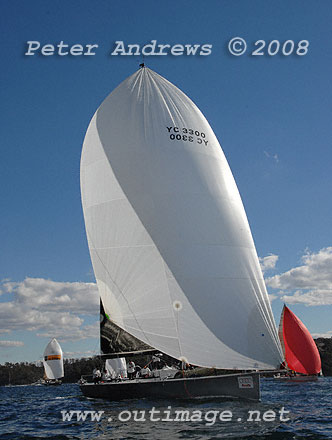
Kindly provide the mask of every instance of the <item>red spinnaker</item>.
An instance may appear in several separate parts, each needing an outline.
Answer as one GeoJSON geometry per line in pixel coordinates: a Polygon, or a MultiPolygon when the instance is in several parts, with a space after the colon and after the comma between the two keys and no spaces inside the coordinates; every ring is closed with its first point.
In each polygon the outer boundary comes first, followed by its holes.
{"type": "Polygon", "coordinates": [[[319,353],[315,343],[308,330],[298,317],[285,306],[284,307],[281,320],[283,341],[281,341],[284,346],[286,361],[288,365],[288,368],[302,374],[318,374],[321,369],[321,361],[319,353]]]}

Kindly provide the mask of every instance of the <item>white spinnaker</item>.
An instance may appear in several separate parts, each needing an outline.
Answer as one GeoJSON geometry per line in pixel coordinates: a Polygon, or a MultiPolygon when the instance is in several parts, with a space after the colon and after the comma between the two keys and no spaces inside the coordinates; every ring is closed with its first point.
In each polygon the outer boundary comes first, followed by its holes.
{"type": "Polygon", "coordinates": [[[44,354],[44,358],[43,362],[46,375],[48,379],[58,379],[64,376],[63,357],[63,353],[61,348],[59,344],[54,337],[48,344],[45,349],[44,354]]]}
{"type": "Polygon", "coordinates": [[[126,378],[128,377],[127,372],[127,368],[126,359],[122,357],[120,358],[110,359],[106,359],[105,364],[105,368],[112,379],[116,379],[120,376],[122,378],[126,378]]]}
{"type": "Polygon", "coordinates": [[[252,368],[273,368],[279,366],[282,356],[274,320],[246,215],[232,174],[219,144],[209,124],[194,103],[176,87],[150,69],[143,68],[128,78],[109,95],[98,109],[91,121],[85,137],[81,161],[81,183],[82,201],[89,247],[97,283],[106,313],[116,324],[148,344],[176,358],[184,358],[191,364],[211,367],[247,369],[252,368]]]}

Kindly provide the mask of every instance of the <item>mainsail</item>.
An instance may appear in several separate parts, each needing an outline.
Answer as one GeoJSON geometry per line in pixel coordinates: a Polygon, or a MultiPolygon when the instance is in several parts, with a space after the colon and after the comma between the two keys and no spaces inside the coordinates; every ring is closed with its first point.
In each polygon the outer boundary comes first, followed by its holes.
{"type": "Polygon", "coordinates": [[[60,378],[64,376],[63,357],[62,349],[59,344],[54,337],[48,344],[45,349],[44,354],[44,358],[43,362],[46,378],[51,380],[60,378]]]}
{"type": "Polygon", "coordinates": [[[314,374],[318,374],[321,370],[321,361],[318,349],[313,339],[305,325],[301,321],[285,304],[281,316],[279,331],[279,336],[288,368],[296,372],[309,375],[314,374]]]}
{"type": "Polygon", "coordinates": [[[101,300],[100,302],[100,343],[101,353],[109,357],[114,354],[117,355],[120,353],[139,353],[151,351],[155,351],[154,349],[127,332],[110,320],[108,316],[107,317],[101,300]]]}
{"type": "Polygon", "coordinates": [[[276,368],[282,361],[282,353],[266,289],[248,222],[236,184],[218,141],[206,119],[192,101],[175,86],[150,69],[143,67],[124,81],[105,99],[92,118],[85,137],[81,160],[81,194],[88,242],[95,275],[105,314],[117,326],[149,346],[195,365],[231,369],[276,368]]]}

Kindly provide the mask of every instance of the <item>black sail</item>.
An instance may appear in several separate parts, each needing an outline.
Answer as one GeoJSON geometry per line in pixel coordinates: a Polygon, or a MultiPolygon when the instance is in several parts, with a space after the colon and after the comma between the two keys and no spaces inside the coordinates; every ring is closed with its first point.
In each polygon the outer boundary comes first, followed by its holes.
{"type": "Polygon", "coordinates": [[[146,344],[119,327],[109,319],[107,318],[101,299],[100,302],[100,339],[101,353],[107,357],[115,357],[123,353],[131,353],[151,351],[155,351],[154,348],[146,344]]]}

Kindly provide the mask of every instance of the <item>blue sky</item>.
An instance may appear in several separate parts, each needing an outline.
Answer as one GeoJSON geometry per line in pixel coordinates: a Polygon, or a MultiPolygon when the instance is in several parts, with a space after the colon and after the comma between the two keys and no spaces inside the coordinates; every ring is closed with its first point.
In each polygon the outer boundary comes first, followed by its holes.
{"type": "Polygon", "coordinates": [[[145,56],[146,64],[183,90],[205,114],[220,141],[236,180],[248,215],[258,254],[261,258],[276,320],[278,321],[284,298],[313,334],[332,335],[332,238],[331,166],[332,112],[332,9],[329,1],[222,1],[86,1],[3,1],[0,18],[2,33],[1,56],[1,166],[0,178],[2,207],[0,219],[1,241],[0,266],[0,362],[40,360],[45,345],[54,334],[60,341],[68,358],[98,351],[97,327],[98,315],[97,297],[85,233],[80,199],[79,168],[82,143],[89,121],[102,100],[124,79],[135,71],[142,60],[140,56],[111,56],[115,41],[143,45],[155,39],[160,44],[212,44],[212,53],[208,56],[145,56]],[[95,56],[24,56],[28,40],[36,40],[43,44],[99,44],[95,56]],[[251,56],[256,40],[298,41],[307,39],[310,43],[307,55],[251,56]],[[229,39],[240,36],[246,40],[248,48],[244,56],[233,56],[227,50],[229,39]]]}

